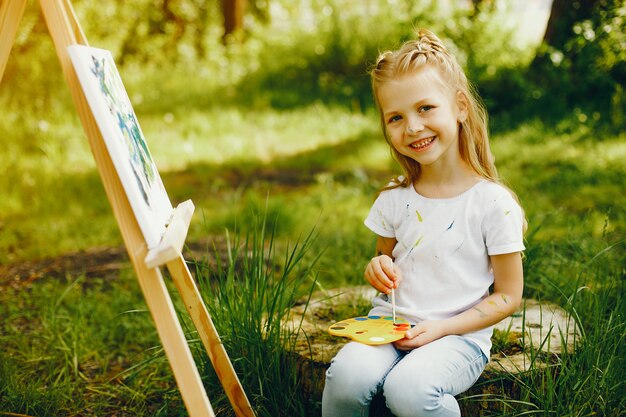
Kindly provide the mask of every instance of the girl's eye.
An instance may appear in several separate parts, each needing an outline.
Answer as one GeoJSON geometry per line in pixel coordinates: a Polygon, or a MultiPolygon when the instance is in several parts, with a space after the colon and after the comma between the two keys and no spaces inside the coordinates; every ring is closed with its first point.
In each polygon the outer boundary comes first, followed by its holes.
{"type": "Polygon", "coordinates": [[[402,119],[400,115],[393,115],[395,116],[391,116],[388,120],[388,123],[392,123],[402,119]]]}
{"type": "Polygon", "coordinates": [[[429,105],[424,105],[419,108],[419,112],[426,112],[434,108],[433,106],[429,105]]]}

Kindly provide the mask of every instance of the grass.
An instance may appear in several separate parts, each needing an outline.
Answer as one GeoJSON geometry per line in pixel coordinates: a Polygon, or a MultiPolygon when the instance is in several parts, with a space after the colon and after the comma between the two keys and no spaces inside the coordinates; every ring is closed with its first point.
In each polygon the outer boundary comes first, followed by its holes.
{"type": "MultiPolygon", "coordinates": [[[[312,406],[299,389],[300,382],[297,371],[297,359],[294,354],[296,339],[300,330],[297,324],[294,328],[285,327],[284,323],[290,321],[290,308],[299,300],[303,293],[310,295],[316,287],[316,276],[312,269],[316,259],[309,263],[303,261],[313,239],[312,233],[282,252],[275,248],[276,231],[267,220],[267,211],[258,213],[241,237],[233,236],[233,241],[228,240],[225,260],[216,252],[214,266],[202,261],[195,263],[200,288],[228,352],[235,358],[234,365],[250,399],[259,416],[281,416],[306,415],[312,406]]],[[[229,404],[224,404],[222,415],[229,415],[229,404]]],[[[213,377],[213,386],[217,384],[213,377]]]]}
{"type": "Polygon", "coordinates": [[[623,369],[626,364],[626,351],[623,342],[626,332],[623,269],[608,261],[605,253],[599,255],[593,264],[581,270],[575,283],[578,287],[571,293],[563,292],[557,283],[551,283],[562,296],[562,304],[574,319],[580,331],[580,338],[568,344],[564,334],[560,333],[563,349],[560,355],[546,358],[538,349],[529,348],[531,365],[530,369],[508,377],[519,388],[520,397],[518,401],[501,398],[502,407],[497,415],[506,416],[531,415],[584,416],[621,416],[626,406],[626,400],[622,395],[624,388],[623,369]],[[593,288],[581,283],[593,283],[593,288]],[[537,365],[547,360],[547,366],[537,365]]]}
{"type": "MultiPolygon", "coordinates": [[[[231,210],[224,210],[225,205],[237,204],[240,196],[252,186],[258,189],[257,197],[263,200],[268,191],[280,194],[282,187],[308,185],[332,180],[333,176],[324,175],[329,170],[351,176],[360,158],[369,157],[361,152],[346,152],[349,145],[365,137],[368,142],[373,139],[371,118],[342,109],[325,107],[318,104],[307,108],[290,111],[267,110],[256,112],[243,131],[239,129],[247,109],[212,110],[205,114],[198,111],[183,114],[169,128],[161,115],[142,118],[142,125],[172,200],[178,202],[191,197],[199,207],[210,211],[210,222],[223,224],[231,210]],[[181,138],[181,146],[172,147],[172,137],[181,138]],[[307,137],[296,140],[302,131],[312,132],[307,137]],[[344,148],[343,157],[329,158],[344,148]],[[268,181],[254,181],[258,175],[267,177],[268,181]],[[187,126],[193,126],[193,132],[186,132],[187,126]],[[272,179],[279,184],[270,187],[272,179]]],[[[1,151],[0,166],[6,174],[0,180],[0,184],[6,196],[0,203],[2,238],[0,245],[0,263],[49,256],[94,246],[120,244],[120,240],[83,134],[75,118],[67,114],[51,115],[44,134],[36,127],[23,125],[8,112],[0,117],[15,139],[1,151]],[[69,199],[57,198],[61,195],[78,196],[87,204],[69,199]],[[21,244],[27,237],[36,240],[26,245],[21,244]]],[[[192,230],[192,237],[197,237],[206,230],[201,226],[192,230]]],[[[368,146],[362,152],[372,152],[368,146]]]]}
{"type": "Polygon", "coordinates": [[[133,274],[127,269],[118,278],[110,280],[94,278],[87,281],[85,277],[45,278],[33,285],[10,287],[3,287],[0,297],[3,321],[0,325],[0,415],[7,412],[38,416],[85,415],[156,415],[155,405],[167,399],[164,389],[174,384],[166,366],[148,370],[133,378],[119,376],[136,361],[143,360],[158,340],[133,274]]]}

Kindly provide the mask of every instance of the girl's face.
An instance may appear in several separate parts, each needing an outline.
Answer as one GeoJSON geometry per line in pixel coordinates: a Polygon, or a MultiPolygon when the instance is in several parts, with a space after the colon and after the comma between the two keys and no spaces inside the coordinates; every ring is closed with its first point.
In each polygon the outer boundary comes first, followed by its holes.
{"type": "Polygon", "coordinates": [[[458,164],[461,160],[458,144],[459,136],[459,122],[466,117],[466,101],[460,93],[456,93],[445,87],[444,82],[435,68],[428,66],[419,70],[383,84],[377,89],[378,99],[384,121],[391,144],[399,153],[418,162],[425,169],[437,167],[445,168],[458,164]]]}

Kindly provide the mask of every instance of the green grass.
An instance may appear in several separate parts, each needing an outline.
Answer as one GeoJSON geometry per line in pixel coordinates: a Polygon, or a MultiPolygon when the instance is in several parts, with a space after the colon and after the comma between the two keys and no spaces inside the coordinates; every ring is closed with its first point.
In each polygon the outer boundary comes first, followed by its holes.
{"type": "Polygon", "coordinates": [[[108,280],[95,278],[87,280],[83,277],[43,278],[35,283],[14,287],[4,287],[0,293],[0,303],[3,319],[0,325],[0,413],[8,412],[37,416],[77,415],[82,412],[88,415],[115,415],[121,411],[131,415],[157,415],[157,405],[173,395],[168,390],[174,382],[165,363],[145,370],[133,378],[124,375],[123,371],[150,355],[150,348],[159,342],[134,276],[129,270],[123,270],[118,278],[108,280]]]}
{"type": "MultiPolygon", "coordinates": [[[[233,211],[224,205],[238,204],[249,188],[256,188],[262,200],[268,192],[279,195],[284,187],[306,190],[304,186],[329,181],[328,171],[350,176],[357,167],[360,159],[370,157],[372,146],[360,146],[374,139],[372,117],[337,108],[328,108],[318,104],[306,108],[289,111],[265,110],[251,113],[246,108],[187,112],[175,118],[176,123],[167,124],[162,115],[142,117],[138,112],[145,133],[171,199],[175,204],[191,197],[199,208],[196,218],[200,218],[202,209],[210,210],[209,222],[224,223],[221,217],[233,211]],[[363,148],[355,153],[349,149],[363,148]]],[[[46,122],[34,122],[42,115],[32,115],[33,122],[25,124],[10,111],[0,115],[0,121],[11,133],[11,141],[0,152],[0,169],[7,174],[0,177],[0,185],[5,196],[0,203],[0,228],[4,237],[0,240],[0,263],[50,256],[94,246],[120,244],[120,239],[82,131],[76,118],[64,113],[51,115],[46,122]],[[45,132],[40,131],[39,125],[47,126],[45,132]]],[[[202,227],[191,230],[193,238],[206,231],[202,227]]],[[[306,214],[319,217],[309,210],[306,214]]]]}
{"type": "Polygon", "coordinates": [[[561,283],[549,282],[555,292],[561,295],[561,303],[574,320],[579,330],[579,338],[568,341],[563,331],[559,333],[564,348],[559,356],[547,357],[536,348],[531,347],[529,353],[531,365],[529,370],[507,376],[519,390],[520,398],[516,400],[494,396],[494,401],[501,402],[501,410],[495,415],[502,416],[537,415],[544,416],[622,416],[626,406],[626,400],[623,395],[625,384],[622,371],[626,365],[626,350],[623,341],[626,336],[626,303],[624,299],[625,286],[623,278],[623,266],[611,261],[612,249],[596,256],[587,266],[581,267],[573,285],[574,291],[563,291],[561,283]]]}
{"type": "MultiPolygon", "coordinates": [[[[276,230],[268,220],[267,211],[259,211],[241,235],[228,236],[226,256],[214,252],[215,264],[200,260],[195,263],[200,289],[220,335],[239,375],[248,397],[260,417],[306,415],[312,406],[299,388],[301,381],[297,372],[297,358],[295,354],[296,339],[300,330],[297,323],[293,329],[284,325],[290,318],[290,310],[303,294],[310,296],[316,286],[316,276],[312,269],[316,259],[307,263],[305,259],[314,235],[310,234],[281,252],[275,246],[276,230]]],[[[231,415],[229,404],[218,403],[223,415],[231,415]]],[[[200,357],[204,356],[203,347],[199,345],[200,357]]],[[[211,386],[220,385],[214,377],[211,386]]],[[[209,395],[220,391],[213,389],[209,395]]]]}

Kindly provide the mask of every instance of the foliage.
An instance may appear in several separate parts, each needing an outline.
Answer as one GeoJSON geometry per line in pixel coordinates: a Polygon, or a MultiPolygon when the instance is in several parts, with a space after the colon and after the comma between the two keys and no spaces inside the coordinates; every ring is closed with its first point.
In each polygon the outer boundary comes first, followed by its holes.
{"type": "MultiPolygon", "coordinates": [[[[614,133],[624,126],[625,35],[623,27],[626,10],[620,0],[601,0],[582,10],[590,14],[580,13],[564,20],[557,43],[543,45],[539,48],[519,41],[520,29],[511,23],[517,7],[509,2],[479,2],[479,8],[443,5],[438,2],[417,2],[402,0],[365,2],[357,5],[346,0],[318,0],[296,4],[283,0],[254,3],[247,20],[248,34],[244,44],[222,44],[220,10],[217,4],[186,0],[175,2],[135,0],[128,2],[111,2],[104,5],[81,1],[75,3],[79,20],[94,45],[112,50],[120,66],[137,78],[145,77],[147,70],[160,68],[179,77],[200,77],[205,94],[247,105],[290,108],[319,100],[339,103],[358,110],[372,106],[367,70],[379,51],[398,46],[399,42],[411,37],[414,27],[427,27],[440,34],[456,54],[479,89],[492,115],[500,115],[497,129],[538,116],[552,124],[564,118],[569,119],[573,130],[577,124],[608,127],[614,133]],[[117,25],[102,25],[103,20],[117,25]]],[[[11,59],[4,78],[20,93],[0,98],[24,107],[35,107],[42,111],[67,98],[60,72],[48,70],[57,66],[44,22],[37,8],[27,9],[13,54],[21,59],[11,59]]]]}
{"type": "MultiPolygon", "coordinates": [[[[237,104],[268,104],[282,108],[308,104],[316,100],[341,103],[355,109],[361,109],[372,106],[367,70],[379,51],[396,47],[401,42],[413,36],[414,28],[427,27],[440,34],[457,53],[473,79],[480,82],[489,74],[493,75],[500,67],[509,68],[526,63],[534,50],[514,41],[515,27],[509,25],[506,16],[512,12],[505,3],[497,2],[498,6],[476,13],[469,9],[442,6],[439,2],[416,2],[404,0],[366,2],[358,4],[345,0],[317,0],[305,3],[275,0],[267,7],[255,6],[261,13],[254,12],[248,22],[249,32],[245,44],[223,45],[221,41],[221,21],[216,4],[185,0],[178,1],[178,9],[172,10],[171,3],[166,1],[134,0],[130,2],[111,2],[104,6],[88,2],[76,2],[75,7],[85,33],[89,34],[92,45],[110,49],[121,67],[139,77],[145,76],[147,70],[161,68],[168,75],[174,67],[186,79],[199,76],[221,100],[235,95],[237,104]],[[116,23],[114,31],[111,25],[101,25],[102,20],[116,23]]],[[[28,24],[21,31],[16,43],[20,60],[10,60],[5,79],[18,84],[26,73],[31,83],[24,83],[26,95],[35,96],[28,86],[37,85],[51,76],[46,69],[56,65],[43,21],[36,9],[28,8],[25,20],[28,24]]],[[[63,83],[58,73],[53,71],[47,96],[55,97],[63,83]]]]}
{"type": "MultiPolygon", "coordinates": [[[[505,4],[475,14],[471,9],[448,8],[436,2],[397,1],[390,5],[383,2],[373,2],[356,5],[343,1],[321,1],[311,3],[309,10],[305,7],[284,9],[284,13],[294,25],[277,26],[266,32],[260,31],[254,35],[260,46],[258,70],[249,73],[240,83],[246,91],[253,91],[257,95],[270,95],[270,104],[283,108],[319,100],[343,103],[357,110],[372,106],[368,71],[380,51],[397,47],[403,42],[413,37],[416,28],[427,27],[441,35],[466,68],[471,79],[480,83],[500,70],[527,64],[532,58],[533,49],[515,41],[515,28],[509,21],[512,10],[505,4]]],[[[498,101],[494,105],[502,106],[502,102],[498,101]]]]}
{"type": "MultiPolygon", "coordinates": [[[[285,250],[284,259],[277,259],[275,244],[275,230],[269,227],[266,215],[255,216],[244,232],[244,241],[237,235],[233,242],[227,239],[227,259],[222,259],[216,250],[215,257],[216,266],[212,267],[206,262],[195,263],[200,289],[226,349],[233,361],[247,394],[259,416],[284,416],[305,415],[310,406],[299,390],[298,359],[294,352],[300,324],[287,325],[291,322],[290,309],[302,295],[303,290],[309,297],[315,286],[315,279],[311,270],[312,264],[303,263],[312,238],[311,234],[302,241],[285,250]]],[[[217,393],[221,392],[209,362],[205,367],[205,373],[211,373],[217,393]]],[[[224,415],[230,407],[226,403],[224,415]]]]}
{"type": "Polygon", "coordinates": [[[557,120],[571,112],[575,118],[572,122],[584,125],[609,127],[614,131],[621,131],[626,125],[626,106],[623,87],[626,82],[626,33],[623,28],[626,21],[626,7],[621,0],[601,0],[594,3],[587,16],[579,16],[571,22],[571,26],[563,29],[564,35],[553,44],[543,44],[528,72],[529,104],[545,111],[541,116],[547,120],[557,120]]]}

